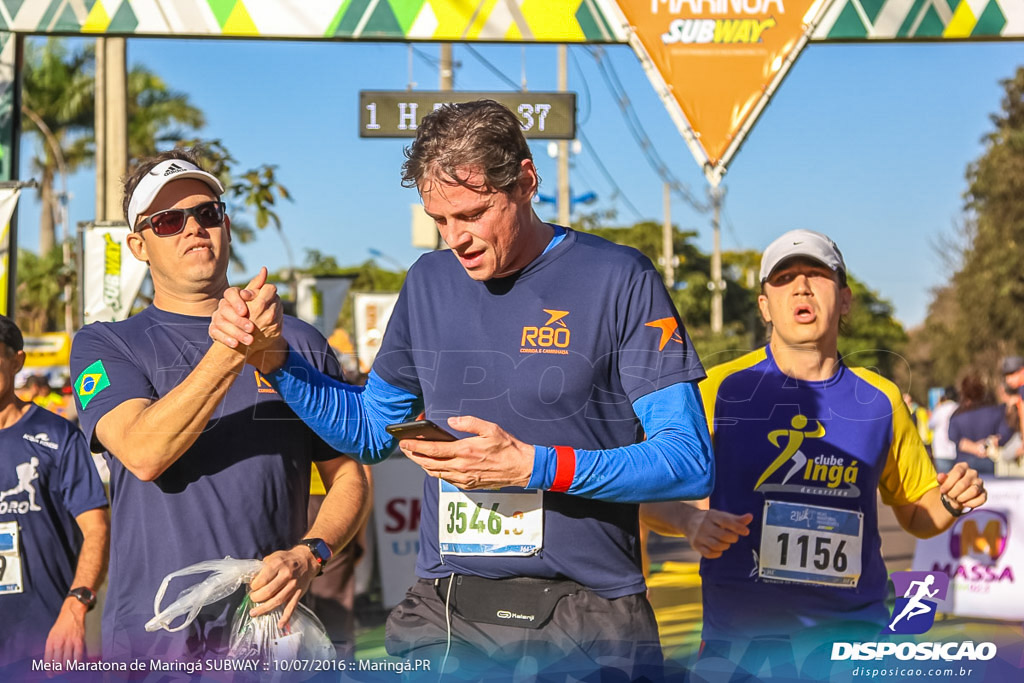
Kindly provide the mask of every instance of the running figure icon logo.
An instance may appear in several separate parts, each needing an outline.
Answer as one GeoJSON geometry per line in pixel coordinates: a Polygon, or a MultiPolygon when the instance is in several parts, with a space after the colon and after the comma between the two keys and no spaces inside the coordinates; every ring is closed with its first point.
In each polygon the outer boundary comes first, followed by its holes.
{"type": "Polygon", "coordinates": [[[949,576],[943,572],[906,571],[892,573],[892,579],[897,597],[892,614],[892,619],[884,633],[923,634],[931,628],[934,622],[937,606],[936,601],[946,599],[949,585],[949,576]]]}

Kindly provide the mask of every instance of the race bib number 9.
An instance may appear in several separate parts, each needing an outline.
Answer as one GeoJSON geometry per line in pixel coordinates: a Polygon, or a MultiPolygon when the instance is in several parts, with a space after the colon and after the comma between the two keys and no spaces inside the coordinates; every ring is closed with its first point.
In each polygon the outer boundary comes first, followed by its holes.
{"type": "Polygon", "coordinates": [[[23,593],[23,581],[20,555],[19,550],[19,532],[17,522],[10,522],[0,523],[0,595],[23,593]]]}
{"type": "Polygon", "coordinates": [[[862,512],[767,500],[765,504],[759,559],[759,576],[766,579],[842,587],[856,587],[860,578],[863,517],[862,512]]]}
{"type": "Polygon", "coordinates": [[[528,556],[538,553],[543,548],[543,492],[535,489],[515,489],[513,493],[502,490],[463,491],[445,481],[439,481],[439,542],[441,554],[485,556],[528,556]]]}

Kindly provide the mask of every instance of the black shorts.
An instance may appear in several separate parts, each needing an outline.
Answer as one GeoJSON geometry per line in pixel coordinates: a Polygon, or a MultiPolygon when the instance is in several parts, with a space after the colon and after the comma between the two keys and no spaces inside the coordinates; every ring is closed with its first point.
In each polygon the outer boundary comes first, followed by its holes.
{"type": "MultiPolygon", "coordinates": [[[[542,680],[561,680],[570,675],[578,679],[597,670],[613,675],[609,680],[661,680],[662,654],[654,613],[644,593],[609,600],[583,588],[559,599],[549,617],[537,628],[501,625],[469,620],[451,607],[452,600],[448,593],[449,578],[435,580],[420,579],[408,591],[405,599],[391,611],[386,626],[386,647],[389,654],[410,659],[430,660],[432,671],[440,673],[443,663],[446,680],[502,680],[514,677],[519,680],[538,677],[542,680]]],[[[502,591],[501,580],[494,580],[495,591],[502,591]]]]}

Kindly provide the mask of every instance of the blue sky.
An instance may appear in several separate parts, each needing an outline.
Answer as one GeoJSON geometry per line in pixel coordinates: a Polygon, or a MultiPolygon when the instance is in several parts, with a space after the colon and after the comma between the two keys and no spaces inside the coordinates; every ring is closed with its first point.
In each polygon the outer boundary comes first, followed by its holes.
{"type": "MultiPolygon", "coordinates": [[[[998,84],[1024,62],[1024,42],[942,44],[812,45],[804,51],[732,163],[726,179],[723,248],[763,248],[782,231],[799,227],[823,231],[838,241],[851,272],[894,304],[898,319],[910,326],[923,322],[933,287],[944,283],[952,273],[939,245],[961,223],[966,166],[983,152],[981,138],[993,128],[988,117],[999,109],[1003,89],[998,84]]],[[[162,76],[172,88],[186,92],[208,118],[200,137],[222,139],[244,168],[272,162],[295,199],[278,210],[298,262],[309,247],[335,256],[341,264],[360,264],[373,248],[407,266],[423,252],[410,246],[410,205],[418,201],[415,191],[400,187],[403,140],[360,139],[357,135],[358,90],[404,89],[410,81],[408,48],[402,44],[131,39],[128,43],[129,61],[143,63],[162,76]]],[[[588,50],[571,46],[569,88],[579,93],[579,124],[623,192],[645,217],[661,220],[663,187],[631,136],[588,50]]],[[[703,198],[706,185],[701,173],[628,46],[605,47],[650,138],[674,175],[703,198]]],[[[596,191],[600,199],[593,208],[617,208],[622,223],[632,223],[635,217],[601,176],[592,154],[585,150],[573,159],[572,192],[596,191]]],[[[456,90],[505,90],[510,89],[461,46],[455,45],[456,90]]],[[[556,89],[556,47],[527,46],[524,66],[530,91],[556,89]]],[[[268,228],[253,244],[239,248],[249,270],[288,266],[280,237],[268,228]]],[[[92,171],[77,174],[69,180],[71,226],[95,215],[92,171]]],[[[518,84],[524,60],[519,45],[477,45],[476,50],[518,84]]],[[[710,217],[673,198],[672,218],[681,228],[698,230],[701,249],[711,250],[710,217]]],[[[38,204],[32,191],[21,200],[19,246],[35,249],[38,243],[38,204]]],[[[555,194],[557,175],[543,140],[532,143],[545,194],[555,194]]],[[[418,89],[437,89],[437,68],[417,54],[411,74],[418,89]]],[[[438,57],[437,44],[418,44],[416,50],[430,58],[438,57]]],[[[26,136],[21,158],[26,161],[35,143],[26,136]]],[[[554,208],[539,206],[541,218],[554,220],[554,208]]]]}

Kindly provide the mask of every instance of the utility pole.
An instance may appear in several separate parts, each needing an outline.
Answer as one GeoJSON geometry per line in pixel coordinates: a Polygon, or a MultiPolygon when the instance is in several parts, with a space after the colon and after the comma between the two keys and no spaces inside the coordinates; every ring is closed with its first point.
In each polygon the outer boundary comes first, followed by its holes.
{"type": "Polygon", "coordinates": [[[723,326],[723,294],[725,287],[725,283],[722,278],[721,240],[720,235],[720,218],[723,190],[717,185],[710,188],[710,195],[713,211],[712,225],[713,229],[713,249],[711,263],[711,280],[708,286],[712,293],[711,312],[711,331],[716,334],[721,333],[723,326]]]}
{"type": "Polygon", "coordinates": [[[102,37],[97,39],[96,60],[96,97],[95,110],[96,160],[96,221],[121,220],[122,193],[119,180],[126,175],[128,158],[127,139],[127,98],[126,43],[124,38],[102,37]]]}
{"type": "MultiPolygon", "coordinates": [[[[453,51],[451,43],[441,43],[440,48],[439,75],[439,91],[451,91],[453,88],[454,75],[453,66],[453,51]]],[[[440,231],[437,230],[435,250],[447,249],[447,246],[443,240],[440,231]]]]}
{"type": "MultiPolygon", "coordinates": [[[[557,197],[558,215],[558,223],[563,226],[569,226],[571,221],[571,204],[569,170],[569,156],[570,152],[568,140],[559,140],[558,145],[558,193],[557,197]]],[[[566,44],[559,44],[558,49],[558,92],[566,92],[568,88],[568,63],[567,48],[566,44]]]]}
{"type": "Polygon", "coordinates": [[[450,91],[453,87],[453,52],[451,43],[442,43],[440,46],[440,58],[439,91],[450,91]]]}
{"type": "Polygon", "coordinates": [[[663,256],[664,278],[666,289],[673,290],[675,283],[674,269],[675,263],[675,259],[673,241],[673,231],[671,219],[671,188],[669,183],[665,182],[663,185],[663,208],[664,212],[663,235],[663,256]]]}
{"type": "Polygon", "coordinates": [[[101,36],[96,38],[95,55],[94,134],[95,138],[95,221],[108,221],[106,213],[106,105],[106,66],[105,55],[107,38],[101,36]]]}
{"type": "Polygon", "coordinates": [[[127,139],[127,95],[126,42],[124,38],[106,38],[106,53],[105,58],[106,76],[105,80],[106,98],[105,108],[106,122],[106,201],[106,215],[108,220],[117,220],[121,218],[122,192],[119,181],[126,175],[128,158],[127,139]]]}

